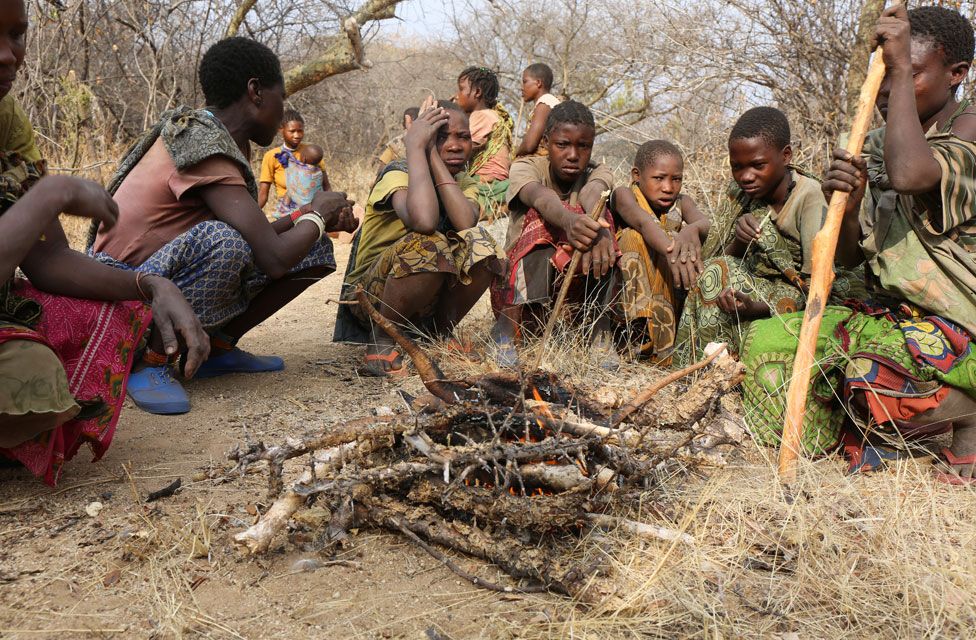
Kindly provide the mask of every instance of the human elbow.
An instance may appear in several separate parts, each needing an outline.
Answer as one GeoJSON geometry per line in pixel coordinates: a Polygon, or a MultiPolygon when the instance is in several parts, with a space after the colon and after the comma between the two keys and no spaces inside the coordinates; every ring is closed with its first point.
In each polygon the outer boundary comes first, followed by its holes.
{"type": "Polygon", "coordinates": [[[899,194],[908,195],[915,195],[929,192],[938,187],[941,180],[941,170],[937,165],[934,171],[907,167],[891,168],[888,176],[891,188],[899,194]]]}
{"type": "Polygon", "coordinates": [[[409,227],[411,231],[425,235],[431,235],[435,233],[437,229],[436,222],[431,220],[415,220],[410,223],[409,227]]]}

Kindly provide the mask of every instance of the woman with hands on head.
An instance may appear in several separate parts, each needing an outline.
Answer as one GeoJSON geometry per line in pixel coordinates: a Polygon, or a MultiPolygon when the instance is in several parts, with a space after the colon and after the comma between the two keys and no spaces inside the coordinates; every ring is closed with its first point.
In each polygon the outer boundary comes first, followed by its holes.
{"type": "MultiPolygon", "coordinates": [[[[478,180],[465,171],[473,149],[467,116],[455,103],[427,98],[418,116],[405,135],[406,161],[394,161],[381,170],[367,201],[362,230],[358,233],[343,288],[342,299],[353,300],[360,286],[386,319],[434,336],[447,336],[478,300],[500,270],[500,254],[489,232],[477,224],[482,212],[478,203],[478,180]]],[[[392,340],[381,328],[374,326],[358,306],[343,306],[337,321],[335,340],[368,342],[362,374],[381,376],[406,373],[401,354],[392,340]]]]}
{"type": "Polygon", "coordinates": [[[72,457],[83,443],[89,444],[97,461],[111,442],[124,398],[127,378],[140,339],[152,318],[151,340],[167,353],[185,353],[185,373],[191,377],[208,355],[209,343],[197,318],[176,286],[164,278],[112,268],[70,249],[58,218],[61,212],[87,217],[111,228],[117,221],[118,208],[103,188],[93,182],[66,176],[47,176],[27,116],[10,93],[10,85],[24,59],[27,16],[23,1],[0,3],[0,75],[10,81],[0,85],[0,159],[0,369],[0,456],[15,460],[52,485],[58,481],[64,462],[72,457]],[[14,277],[18,266],[28,279],[14,277]]]}

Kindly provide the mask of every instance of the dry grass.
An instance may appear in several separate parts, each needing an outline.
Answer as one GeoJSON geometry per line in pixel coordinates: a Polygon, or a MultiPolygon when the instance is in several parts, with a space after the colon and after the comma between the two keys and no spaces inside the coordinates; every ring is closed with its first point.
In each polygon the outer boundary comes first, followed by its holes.
{"type": "Polygon", "coordinates": [[[642,519],[685,531],[695,537],[695,545],[640,542],[622,535],[615,538],[611,556],[613,589],[601,603],[589,608],[567,604],[554,610],[551,620],[520,629],[521,638],[780,637],[856,638],[871,637],[968,637],[976,619],[976,543],[969,515],[976,506],[976,493],[935,484],[927,464],[910,461],[869,477],[846,478],[838,460],[804,464],[800,480],[790,495],[781,488],[771,465],[763,462],[722,470],[706,481],[674,479],[669,493],[657,501],[668,505],[674,522],[644,513],[642,519]]]}
{"type": "MultiPolygon", "coordinates": [[[[772,450],[756,447],[746,452],[746,462],[712,472],[709,477],[681,474],[667,479],[648,505],[635,505],[634,518],[692,534],[695,545],[655,543],[621,534],[585,541],[583,553],[606,553],[613,570],[603,586],[605,596],[596,606],[537,598],[525,599],[524,607],[545,613],[515,627],[499,617],[499,632],[522,638],[781,637],[968,637],[976,620],[976,537],[969,514],[976,513],[976,491],[937,484],[925,460],[908,460],[870,476],[846,477],[837,458],[802,463],[799,481],[788,494],[776,479],[772,450]]],[[[200,611],[182,565],[206,544],[214,519],[201,507],[195,517],[188,513],[183,527],[161,530],[146,526],[145,554],[133,570],[150,582],[152,617],[160,634],[176,638],[188,632],[240,637],[200,611]]],[[[625,398],[655,375],[653,368],[627,362],[617,374],[603,371],[589,354],[585,327],[560,326],[543,356],[543,367],[625,398]]],[[[363,203],[374,174],[367,163],[333,166],[330,175],[334,185],[356,185],[347,189],[353,198],[363,203]]],[[[489,353],[490,310],[483,300],[460,330],[489,353]]],[[[464,363],[435,345],[434,352],[451,370],[482,372],[492,365],[464,363]]],[[[65,227],[73,241],[83,236],[88,221],[67,217],[65,227]]],[[[724,167],[713,166],[695,172],[699,178],[720,186],[724,167]]]]}

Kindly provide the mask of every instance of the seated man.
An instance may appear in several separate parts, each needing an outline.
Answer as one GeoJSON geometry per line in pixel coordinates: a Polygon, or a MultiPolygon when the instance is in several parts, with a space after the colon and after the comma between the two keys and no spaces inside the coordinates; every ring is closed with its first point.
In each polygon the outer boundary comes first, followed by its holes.
{"type": "MultiPolygon", "coordinates": [[[[213,111],[183,107],[170,112],[133,147],[109,186],[119,207],[119,221],[113,228],[102,228],[92,240],[96,258],[108,264],[169,278],[180,288],[211,337],[211,354],[198,373],[199,378],[230,373],[282,370],[284,363],[279,357],[255,357],[236,348],[237,340],[335,268],[332,245],[326,231],[354,229],[351,205],[342,193],[322,192],[310,204],[271,224],[257,204],[258,189],[248,161],[251,141],[264,146],[273,140],[283,114],[284,83],[278,58],[266,46],[245,38],[229,38],[214,44],[200,62],[200,82],[207,102],[213,111]]],[[[137,405],[148,411],[162,414],[183,413],[190,409],[188,395],[170,373],[173,357],[149,347],[131,378],[129,393],[137,405]]]]}
{"type": "MultiPolygon", "coordinates": [[[[822,372],[811,382],[804,419],[803,447],[810,455],[829,451],[839,443],[847,418],[861,428],[845,436],[854,471],[874,464],[885,451],[871,444],[875,456],[864,457],[864,432],[885,432],[907,439],[953,431],[952,447],[943,451],[948,469],[937,474],[937,479],[952,484],[971,484],[976,476],[976,366],[971,342],[976,328],[976,268],[972,259],[976,236],[976,110],[955,98],[969,71],[974,53],[973,25],[956,11],[940,7],[923,7],[907,11],[902,4],[885,10],[875,32],[889,70],[876,102],[886,125],[868,134],[861,159],[837,150],[823,186],[827,195],[838,189],[851,193],[837,247],[838,265],[866,264],[871,289],[869,302],[826,308],[816,351],[822,372]]],[[[802,316],[797,314],[753,323],[741,349],[749,373],[743,384],[745,411],[758,437],[778,441],[802,316]]]]}
{"type": "Polygon", "coordinates": [[[493,292],[493,305],[498,316],[493,331],[500,366],[513,366],[518,362],[514,339],[526,321],[546,322],[546,307],[558,294],[557,275],[567,266],[570,249],[585,252],[571,294],[575,302],[582,303],[594,326],[592,340],[604,364],[612,369],[620,362],[613,345],[611,306],[617,275],[616,263],[619,255],[610,212],[605,210],[598,223],[586,215],[597,205],[602,192],[612,189],[614,177],[608,167],[590,163],[595,134],[595,123],[591,112],[579,102],[567,101],[558,105],[550,112],[543,141],[549,155],[520,158],[512,164],[508,197],[510,216],[506,247],[509,264],[505,281],[497,285],[493,292]]]}
{"type": "MultiPolygon", "coordinates": [[[[362,228],[356,240],[344,284],[342,299],[353,300],[361,287],[383,316],[397,324],[429,331],[436,335],[447,335],[482,296],[499,270],[501,255],[489,233],[477,224],[481,213],[477,199],[477,180],[464,171],[473,150],[467,115],[453,102],[429,100],[405,135],[406,162],[396,161],[384,167],[368,198],[362,228]]],[[[391,337],[374,325],[360,306],[341,306],[334,340],[368,342],[362,374],[379,376],[401,375],[407,372],[401,354],[391,337]]]]}

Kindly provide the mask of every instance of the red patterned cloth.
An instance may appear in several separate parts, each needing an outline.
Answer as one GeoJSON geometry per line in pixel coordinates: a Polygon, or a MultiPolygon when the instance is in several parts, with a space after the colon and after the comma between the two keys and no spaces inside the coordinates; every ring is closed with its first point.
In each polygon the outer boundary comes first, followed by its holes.
{"type": "MultiPolygon", "coordinates": [[[[548,224],[535,208],[528,210],[524,216],[521,234],[508,252],[508,269],[504,289],[492,289],[493,306],[497,308],[501,305],[507,306],[513,304],[517,283],[520,262],[531,252],[541,247],[553,247],[557,251],[551,263],[561,272],[569,260],[558,259],[564,245],[569,246],[565,231],[561,228],[548,224]]],[[[610,225],[608,230],[613,244],[613,252],[618,259],[621,255],[617,242],[613,218],[609,209],[604,209],[603,217],[610,225]]],[[[578,215],[586,215],[582,207],[564,202],[564,206],[570,211],[578,215]]],[[[571,255],[571,249],[565,253],[571,255]]]]}
{"type": "Polygon", "coordinates": [[[100,459],[111,443],[124,398],[129,373],[138,344],[152,316],[149,308],[138,302],[101,302],[58,296],[41,292],[23,280],[17,280],[12,288],[15,294],[36,301],[44,310],[34,329],[6,326],[0,330],[0,343],[16,340],[29,340],[46,345],[59,356],[67,374],[69,391],[79,404],[96,411],[86,411],[83,415],[94,413],[92,417],[71,420],[50,431],[10,449],[0,449],[0,455],[19,461],[48,484],[54,486],[60,477],[64,462],[72,458],[83,443],[88,443],[93,453],[93,461],[100,459]]]}

